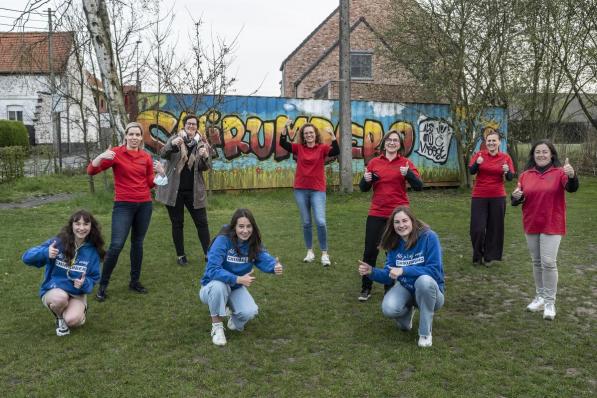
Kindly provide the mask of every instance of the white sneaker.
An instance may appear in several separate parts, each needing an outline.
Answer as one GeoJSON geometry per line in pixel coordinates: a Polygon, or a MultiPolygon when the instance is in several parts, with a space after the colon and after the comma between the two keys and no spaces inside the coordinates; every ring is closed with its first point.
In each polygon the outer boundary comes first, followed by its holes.
{"type": "Polygon", "coordinates": [[[418,346],[424,348],[433,346],[432,345],[432,336],[431,334],[427,336],[420,336],[418,342],[418,346]]]}
{"type": "Polygon", "coordinates": [[[218,346],[222,346],[226,345],[227,341],[224,332],[224,327],[222,322],[218,322],[220,323],[212,323],[212,328],[211,333],[213,345],[214,344],[218,346]]]}
{"type": "Polygon", "coordinates": [[[56,318],[56,335],[59,336],[65,336],[70,334],[70,330],[67,324],[63,318],[56,318]]]}
{"type": "Polygon", "coordinates": [[[315,259],[315,255],[313,251],[312,250],[308,250],[306,255],[303,261],[306,262],[310,263],[314,261],[315,259]]]}
{"type": "Polygon", "coordinates": [[[555,304],[553,303],[545,303],[544,307],[543,318],[543,319],[548,320],[552,320],[555,318],[556,314],[555,304]]]}
{"type": "Polygon", "coordinates": [[[324,267],[326,267],[330,265],[331,264],[330,259],[328,254],[322,254],[321,258],[321,262],[324,267]]]}
{"type": "Polygon", "coordinates": [[[543,298],[539,296],[536,296],[533,300],[526,308],[529,311],[534,312],[538,312],[544,309],[545,302],[543,298]]]}

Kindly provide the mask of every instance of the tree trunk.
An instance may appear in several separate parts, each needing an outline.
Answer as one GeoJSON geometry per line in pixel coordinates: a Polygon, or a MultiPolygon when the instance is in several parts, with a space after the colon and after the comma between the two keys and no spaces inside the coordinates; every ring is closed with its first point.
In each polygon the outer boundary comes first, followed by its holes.
{"type": "Polygon", "coordinates": [[[352,141],[350,75],[350,36],[349,13],[349,0],[340,0],[340,74],[339,72],[341,82],[340,91],[340,177],[340,191],[343,193],[353,193],[352,164],[352,141]]]}
{"type": "Polygon", "coordinates": [[[127,118],[122,91],[115,66],[110,31],[109,15],[108,14],[106,4],[104,0],[83,0],[83,9],[86,17],[88,30],[90,34],[95,51],[109,111],[111,123],[121,140],[124,138],[124,128],[127,122],[127,118]]]}

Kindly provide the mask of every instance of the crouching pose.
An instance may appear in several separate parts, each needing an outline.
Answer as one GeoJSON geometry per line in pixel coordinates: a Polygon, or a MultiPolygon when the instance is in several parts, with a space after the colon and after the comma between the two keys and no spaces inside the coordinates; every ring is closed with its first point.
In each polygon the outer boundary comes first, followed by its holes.
{"type": "Polygon", "coordinates": [[[45,266],[45,272],[44,279],[40,288],[40,295],[43,305],[51,311],[56,319],[56,335],[63,336],[70,334],[69,328],[84,325],[87,306],[86,295],[92,291],[100,276],[100,262],[105,256],[104,244],[99,225],[93,216],[85,210],[79,210],[72,215],[57,237],[52,238],[40,245],[29,249],[24,254],[22,258],[25,264],[40,268],[45,266]]]}
{"type": "Polygon", "coordinates": [[[208,253],[208,260],[205,273],[201,280],[201,288],[198,296],[202,302],[208,305],[212,321],[212,341],[215,345],[222,346],[226,344],[226,338],[224,333],[223,318],[229,316],[227,326],[229,330],[242,331],[246,323],[257,315],[258,307],[247,289],[255,280],[253,265],[264,272],[282,275],[283,268],[278,259],[271,256],[262,245],[259,229],[251,212],[247,209],[236,209],[229,224],[223,228],[219,235],[215,238],[208,253]]]}
{"type": "Polygon", "coordinates": [[[433,315],[444,305],[444,277],[439,239],[434,231],[417,219],[411,210],[405,206],[400,206],[394,210],[387,224],[381,239],[380,248],[388,251],[384,270],[372,267],[367,263],[359,261],[359,273],[363,276],[367,275],[373,281],[384,284],[391,284],[395,279],[399,282],[385,294],[382,304],[382,310],[385,316],[394,319],[401,330],[407,331],[411,330],[415,306],[420,309],[419,334],[418,347],[430,347],[432,343],[432,327],[433,315]]]}

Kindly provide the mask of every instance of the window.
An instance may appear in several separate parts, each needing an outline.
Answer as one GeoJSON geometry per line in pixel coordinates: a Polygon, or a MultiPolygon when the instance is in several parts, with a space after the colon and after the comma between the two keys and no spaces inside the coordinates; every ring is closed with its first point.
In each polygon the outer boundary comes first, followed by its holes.
{"type": "Polygon", "coordinates": [[[23,121],[23,107],[21,106],[7,106],[7,111],[8,119],[10,120],[23,121]]]}
{"type": "Polygon", "coordinates": [[[351,79],[372,79],[372,54],[363,52],[351,52],[350,56],[351,70],[351,79]]]}

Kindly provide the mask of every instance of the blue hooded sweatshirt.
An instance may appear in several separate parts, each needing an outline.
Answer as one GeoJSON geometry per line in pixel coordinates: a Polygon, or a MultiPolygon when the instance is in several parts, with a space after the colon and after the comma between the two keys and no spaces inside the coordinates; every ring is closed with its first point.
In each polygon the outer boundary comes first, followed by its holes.
{"type": "Polygon", "coordinates": [[[276,259],[269,254],[266,249],[262,247],[258,252],[256,259],[252,262],[249,261],[248,254],[248,241],[239,241],[239,247],[240,253],[237,252],[231,239],[225,235],[218,235],[212,244],[208,253],[208,261],[204,275],[201,280],[201,285],[204,286],[213,280],[221,281],[231,286],[233,290],[243,286],[236,283],[238,276],[242,276],[250,272],[254,266],[267,273],[274,273],[274,268],[276,264],[276,259]]]}
{"type": "Polygon", "coordinates": [[[41,298],[48,290],[55,288],[59,288],[72,295],[90,294],[100,277],[100,262],[99,255],[96,248],[90,242],[85,242],[75,253],[72,265],[68,264],[64,256],[62,242],[56,237],[50,239],[38,246],[31,248],[24,253],[22,257],[23,262],[27,265],[39,268],[45,266],[45,270],[44,279],[40,288],[39,294],[41,298]],[[78,279],[85,273],[85,279],[83,284],[80,289],[75,288],[73,283],[67,276],[67,270],[70,268],[70,279],[78,279]],[[49,246],[55,241],[56,247],[59,251],[57,256],[54,260],[49,258],[49,246]]]}
{"type": "Polygon", "coordinates": [[[420,235],[415,245],[409,249],[404,248],[405,243],[401,238],[397,247],[388,252],[384,269],[374,268],[369,276],[370,280],[385,284],[390,284],[394,281],[389,277],[390,268],[394,267],[403,267],[403,273],[398,279],[399,283],[413,294],[415,291],[414,285],[418,277],[422,275],[429,275],[435,280],[443,294],[445,287],[441,248],[437,234],[429,229],[425,229],[420,235]]]}

